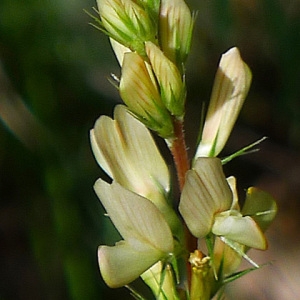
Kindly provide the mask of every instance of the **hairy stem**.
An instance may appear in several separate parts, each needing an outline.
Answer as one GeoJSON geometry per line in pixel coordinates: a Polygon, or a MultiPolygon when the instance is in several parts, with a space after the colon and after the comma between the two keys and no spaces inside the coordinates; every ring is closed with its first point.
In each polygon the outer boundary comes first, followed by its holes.
{"type": "MultiPolygon", "coordinates": [[[[190,167],[185,140],[184,131],[183,121],[178,120],[174,120],[174,126],[175,138],[169,145],[170,150],[172,154],[175,164],[179,185],[181,192],[185,182],[185,176],[190,167]]],[[[187,227],[185,226],[186,245],[189,252],[193,252],[197,247],[197,242],[196,238],[192,236],[187,227]]]]}
{"type": "Polygon", "coordinates": [[[185,181],[185,175],[189,168],[190,167],[188,157],[186,146],[183,126],[183,122],[178,120],[174,120],[174,126],[175,138],[172,142],[170,146],[171,153],[172,153],[176,168],[178,180],[179,182],[180,191],[182,191],[185,181]]]}

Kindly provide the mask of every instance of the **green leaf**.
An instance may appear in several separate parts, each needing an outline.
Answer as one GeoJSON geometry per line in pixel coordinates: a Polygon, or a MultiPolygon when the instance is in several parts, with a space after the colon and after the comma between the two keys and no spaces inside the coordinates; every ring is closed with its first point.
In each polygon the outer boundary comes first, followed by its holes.
{"type": "Polygon", "coordinates": [[[231,282],[235,280],[240,278],[245,275],[260,268],[261,268],[267,264],[262,264],[264,265],[261,265],[257,267],[250,268],[234,273],[224,279],[223,283],[226,284],[231,282]]]}
{"type": "Polygon", "coordinates": [[[254,147],[264,141],[268,137],[263,137],[257,141],[243,148],[232,154],[228,156],[221,160],[223,165],[229,162],[235,158],[240,156],[253,153],[259,151],[259,149],[253,149],[254,147]]]}
{"type": "Polygon", "coordinates": [[[230,247],[246,260],[256,268],[259,268],[259,265],[252,260],[249,256],[247,256],[240,246],[240,244],[234,241],[231,241],[231,240],[224,237],[220,237],[222,241],[230,247]]]}

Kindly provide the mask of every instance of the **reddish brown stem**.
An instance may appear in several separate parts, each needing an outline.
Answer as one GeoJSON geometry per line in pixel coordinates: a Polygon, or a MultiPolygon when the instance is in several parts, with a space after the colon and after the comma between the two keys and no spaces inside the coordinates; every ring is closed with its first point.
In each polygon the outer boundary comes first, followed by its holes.
{"type": "MultiPolygon", "coordinates": [[[[174,124],[175,139],[172,142],[170,149],[175,163],[180,190],[182,191],[185,181],[185,176],[190,167],[185,140],[183,122],[175,119],[174,124]]],[[[197,247],[197,238],[193,237],[187,228],[185,228],[186,241],[189,252],[193,252],[197,247]]]]}
{"type": "Polygon", "coordinates": [[[175,138],[172,142],[170,149],[175,163],[178,179],[179,183],[180,191],[182,191],[185,181],[185,175],[189,168],[189,163],[186,146],[185,141],[183,126],[183,122],[175,119],[174,124],[174,128],[175,138]]]}
{"type": "MultiPolygon", "coordinates": [[[[183,122],[175,119],[174,123],[174,127],[175,139],[171,141],[170,149],[171,153],[172,153],[177,173],[179,184],[181,193],[185,182],[185,176],[190,167],[185,140],[183,122]]],[[[185,236],[186,240],[186,246],[189,253],[193,253],[196,248],[197,250],[197,240],[190,232],[186,225],[184,225],[185,236]]],[[[191,275],[191,266],[187,261],[187,275],[188,285],[190,285],[191,275]]]]}

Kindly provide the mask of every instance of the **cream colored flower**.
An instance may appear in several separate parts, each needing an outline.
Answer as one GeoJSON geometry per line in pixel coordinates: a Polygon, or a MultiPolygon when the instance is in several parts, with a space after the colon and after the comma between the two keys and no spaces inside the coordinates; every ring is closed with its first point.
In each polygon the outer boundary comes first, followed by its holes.
{"type": "Polygon", "coordinates": [[[201,157],[216,156],[220,153],[228,139],[243,104],[251,83],[251,73],[248,67],[243,61],[240,56],[240,51],[236,48],[232,48],[224,54],[222,56],[216,76],[206,117],[200,142],[196,152],[195,158],[201,157]]]}
{"type": "Polygon", "coordinates": [[[100,270],[103,278],[107,285],[114,288],[123,286],[131,282],[136,279],[149,268],[159,261],[167,258],[173,251],[173,238],[172,233],[166,221],[161,213],[153,203],[147,199],[136,194],[126,189],[114,181],[111,185],[99,179],[95,184],[94,188],[108,215],[123,239],[113,246],[100,246],[98,250],[98,258],[100,270]]]}
{"type": "Polygon", "coordinates": [[[183,189],[180,201],[179,210],[192,234],[198,238],[202,238],[211,233],[229,240],[252,248],[263,249],[267,249],[267,244],[266,239],[261,229],[251,216],[242,214],[239,210],[234,196],[223,172],[221,162],[218,158],[206,158],[198,158],[193,169],[187,172],[186,181],[185,185],[183,189]]]}
{"type": "Polygon", "coordinates": [[[92,148],[96,159],[101,168],[114,180],[127,189],[150,200],[154,203],[164,216],[172,230],[174,236],[181,240],[182,236],[182,230],[181,223],[177,215],[167,201],[170,188],[170,178],[168,168],[157,147],[148,129],[128,112],[125,106],[119,105],[115,108],[114,120],[106,116],[100,116],[90,134],[92,148]]]}
{"type": "Polygon", "coordinates": [[[115,109],[114,116],[114,120],[106,116],[102,116],[98,119],[90,133],[93,152],[98,163],[109,176],[124,187],[136,193],[153,201],[158,207],[162,207],[162,202],[165,203],[165,197],[168,193],[170,189],[170,180],[168,168],[156,146],[155,142],[147,128],[130,114],[125,106],[119,105],[115,109]]]}

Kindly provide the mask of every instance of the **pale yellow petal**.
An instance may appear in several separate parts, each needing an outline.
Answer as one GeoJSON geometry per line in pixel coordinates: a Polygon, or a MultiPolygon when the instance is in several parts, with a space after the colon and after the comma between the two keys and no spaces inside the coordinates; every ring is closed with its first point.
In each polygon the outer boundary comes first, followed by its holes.
{"type": "Polygon", "coordinates": [[[149,245],[149,247],[154,248],[163,253],[167,254],[173,251],[173,239],[171,231],[168,224],[159,210],[151,201],[136,194],[126,189],[117,183],[115,182],[109,184],[100,179],[96,181],[94,188],[101,202],[106,210],[108,215],[115,226],[126,242],[133,244],[134,242],[137,248],[139,244],[144,245],[149,245]]]}
{"type": "Polygon", "coordinates": [[[267,248],[267,242],[265,237],[263,233],[255,221],[250,217],[244,217],[240,214],[234,214],[236,215],[228,214],[223,214],[221,213],[216,216],[213,226],[212,231],[215,234],[219,236],[223,236],[228,239],[249,247],[264,250],[267,248]]]}
{"type": "Polygon", "coordinates": [[[199,238],[206,236],[211,230],[213,223],[215,214],[219,212],[227,210],[230,208],[232,201],[232,194],[225,177],[222,168],[221,161],[216,158],[199,158],[196,162],[194,169],[187,172],[186,181],[182,193],[179,206],[179,210],[192,234],[199,238]]]}
{"type": "Polygon", "coordinates": [[[153,201],[158,205],[169,191],[170,187],[170,182],[168,169],[150,133],[146,127],[129,113],[124,106],[119,105],[115,109],[114,120],[106,116],[101,116],[97,121],[94,128],[91,132],[91,142],[93,151],[98,163],[109,176],[127,188],[153,201]]]}
{"type": "Polygon", "coordinates": [[[233,198],[232,204],[230,209],[239,211],[240,209],[240,207],[238,201],[238,197],[236,185],[236,178],[233,176],[231,176],[227,178],[226,179],[230,188],[232,192],[233,198]]]}
{"type": "Polygon", "coordinates": [[[148,247],[144,249],[139,251],[135,249],[135,247],[124,241],[123,241],[112,247],[106,246],[100,246],[98,250],[98,261],[100,269],[101,274],[103,278],[107,285],[113,288],[121,287],[128,284],[136,279],[144,272],[154,264],[161,258],[161,253],[156,249],[148,247]]]}
{"type": "Polygon", "coordinates": [[[185,86],[182,80],[181,75],[178,69],[174,63],[168,59],[160,49],[154,43],[150,42],[145,42],[145,49],[160,87],[160,92],[162,101],[169,111],[174,115],[178,116],[182,116],[184,113],[185,96],[186,96],[185,86]]]}

